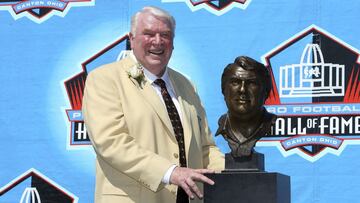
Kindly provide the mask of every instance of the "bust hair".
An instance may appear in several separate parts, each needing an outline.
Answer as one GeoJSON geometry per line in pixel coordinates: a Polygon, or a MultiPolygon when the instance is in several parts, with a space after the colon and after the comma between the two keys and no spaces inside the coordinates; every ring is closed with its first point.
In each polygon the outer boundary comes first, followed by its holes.
{"type": "Polygon", "coordinates": [[[262,78],[264,78],[264,80],[260,80],[264,88],[266,96],[265,98],[267,98],[270,93],[272,87],[272,83],[269,70],[261,63],[249,57],[245,56],[238,56],[234,61],[234,62],[227,65],[224,70],[221,79],[221,84],[222,92],[224,95],[224,90],[227,78],[231,69],[231,68],[240,66],[244,69],[249,71],[253,71],[262,78]]]}

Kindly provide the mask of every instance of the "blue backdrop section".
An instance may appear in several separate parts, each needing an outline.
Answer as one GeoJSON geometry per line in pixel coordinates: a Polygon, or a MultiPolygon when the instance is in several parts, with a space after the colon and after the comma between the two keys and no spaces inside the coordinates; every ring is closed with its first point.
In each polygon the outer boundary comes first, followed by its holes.
{"type": "MultiPolygon", "coordinates": [[[[47,196],[38,185],[41,181],[45,181],[55,194],[66,196],[63,202],[93,202],[95,181],[94,152],[89,144],[71,144],[71,138],[81,131],[78,124],[69,120],[66,110],[80,110],[83,83],[80,77],[86,77],[86,71],[91,71],[99,65],[116,60],[121,51],[126,48],[126,35],[129,30],[129,22],[132,14],[144,6],[153,5],[163,8],[173,14],[177,21],[175,43],[175,48],[170,66],[183,73],[191,79],[197,87],[207,113],[210,126],[213,133],[217,128],[217,120],[226,110],[220,87],[220,78],[224,67],[240,55],[247,55],[266,64],[271,63],[275,87],[278,92],[281,84],[280,66],[299,63],[301,54],[306,44],[316,43],[320,35],[321,47],[331,47],[323,51],[325,63],[329,61],[333,64],[344,64],[346,60],[340,60],[340,49],[326,44],[338,44],[358,57],[360,46],[360,29],[358,21],[360,17],[360,1],[314,0],[310,1],[294,0],[247,0],[245,5],[236,1],[220,1],[228,6],[208,1],[201,2],[188,0],[124,0],[120,1],[106,0],[91,1],[61,1],[69,4],[64,11],[34,8],[17,14],[10,7],[17,1],[0,1],[0,139],[0,203],[25,201],[25,188],[38,187],[41,199],[47,196]],[[69,81],[74,82],[73,91],[69,91],[64,84],[69,81]],[[86,63],[95,58],[93,63],[86,63]]],[[[290,137],[290,135],[274,136],[258,143],[256,150],[265,154],[266,160],[265,167],[267,171],[278,172],[291,176],[292,203],[323,203],[334,202],[339,203],[358,202],[360,176],[358,175],[360,146],[359,110],[359,81],[357,72],[360,65],[353,61],[346,68],[345,88],[353,86],[352,97],[345,94],[339,99],[329,98],[330,105],[346,105],[353,110],[345,115],[353,119],[353,131],[339,134],[328,132],[329,136],[337,136],[343,140],[342,146],[336,149],[322,146],[316,151],[311,144],[286,151],[279,142],[290,137]]],[[[328,101],[317,102],[318,97],[303,97],[300,103],[289,100],[291,104],[301,106],[316,105],[320,106],[328,101]]],[[[291,106],[275,90],[273,102],[268,103],[268,107],[281,106],[290,110],[291,106]]],[[[225,154],[230,149],[222,137],[215,137],[216,143],[225,154]]],[[[330,117],[342,116],[342,111],[324,113],[330,117]]],[[[336,124],[334,128],[342,128],[347,126],[336,124]]],[[[280,116],[289,117],[294,116],[284,113],[280,116]]],[[[314,55],[310,58],[314,63],[314,55]]]]}

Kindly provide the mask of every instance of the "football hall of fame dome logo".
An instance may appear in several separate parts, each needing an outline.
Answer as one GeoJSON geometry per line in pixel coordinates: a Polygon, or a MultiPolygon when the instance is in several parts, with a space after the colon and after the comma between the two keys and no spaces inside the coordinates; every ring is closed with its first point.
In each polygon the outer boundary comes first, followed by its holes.
{"type": "Polygon", "coordinates": [[[162,2],[167,3],[175,3],[182,2],[187,4],[189,8],[193,11],[196,11],[200,9],[205,9],[210,12],[214,14],[219,16],[229,11],[234,8],[246,9],[252,0],[162,0],[162,2]]]}
{"type": "Polygon", "coordinates": [[[127,34],[126,34],[114,42],[104,48],[92,56],[82,63],[82,67],[83,71],[68,79],[64,80],[64,87],[68,97],[71,108],[66,109],[66,113],[68,120],[68,124],[70,133],[69,135],[67,144],[69,148],[75,149],[82,146],[87,146],[91,145],[89,137],[85,126],[81,109],[82,109],[82,100],[87,74],[94,69],[102,65],[117,61],[125,57],[129,53],[128,50],[130,50],[129,38],[127,34]]]}
{"type": "Polygon", "coordinates": [[[328,153],[339,155],[347,145],[360,144],[360,52],[351,46],[319,27],[312,25],[281,44],[263,56],[263,61],[272,73],[273,79],[273,88],[269,97],[266,102],[266,106],[269,112],[279,115],[272,128],[271,135],[258,142],[258,146],[276,146],[284,156],[296,154],[312,162],[316,161],[328,153]]]}
{"type": "Polygon", "coordinates": [[[41,23],[45,21],[51,17],[55,15],[63,17],[67,14],[71,7],[90,6],[95,5],[95,0],[0,0],[0,10],[8,10],[15,20],[16,20],[22,17],[26,17],[33,21],[37,23],[41,23]]]}
{"type": "Polygon", "coordinates": [[[7,184],[3,186],[0,185],[0,198],[1,198],[0,202],[3,202],[1,200],[9,200],[4,202],[37,203],[55,202],[60,203],[77,203],[80,199],[75,195],[34,168],[32,168],[27,171],[11,181],[7,184]]]}

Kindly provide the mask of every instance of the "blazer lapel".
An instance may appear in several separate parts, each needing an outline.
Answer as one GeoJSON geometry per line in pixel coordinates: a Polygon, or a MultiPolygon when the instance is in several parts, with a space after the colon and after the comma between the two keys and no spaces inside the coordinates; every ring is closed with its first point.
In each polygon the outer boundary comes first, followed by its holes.
{"type": "Polygon", "coordinates": [[[159,96],[149,82],[148,82],[144,85],[143,89],[140,89],[141,94],[144,96],[144,100],[145,100],[151,105],[153,109],[158,115],[171,134],[174,135],[171,137],[175,139],[175,134],[169,117],[167,112],[166,108],[160,99],[159,96]]]}
{"type": "MultiPolygon", "coordinates": [[[[137,88],[142,95],[144,99],[144,100],[148,102],[152,108],[154,112],[156,112],[162,122],[163,122],[170,134],[172,134],[172,138],[176,143],[175,135],[170,119],[167,112],[166,108],[159,97],[159,96],[149,82],[147,80],[141,87],[139,84],[135,79],[130,77],[131,78],[129,78],[132,82],[137,88]]],[[[136,65],[136,62],[130,58],[129,59],[129,65],[125,72],[127,72],[133,67],[136,65]]]]}

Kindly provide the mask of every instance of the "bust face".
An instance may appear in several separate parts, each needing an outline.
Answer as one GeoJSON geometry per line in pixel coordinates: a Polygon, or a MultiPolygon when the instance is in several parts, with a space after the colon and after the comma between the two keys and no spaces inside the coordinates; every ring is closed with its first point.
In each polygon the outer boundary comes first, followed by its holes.
{"type": "Polygon", "coordinates": [[[265,80],[260,75],[255,72],[251,70],[247,70],[237,65],[233,65],[230,70],[226,76],[224,89],[224,93],[225,101],[231,116],[235,116],[241,119],[250,119],[262,111],[265,100],[265,93],[262,80],[265,80]]]}

